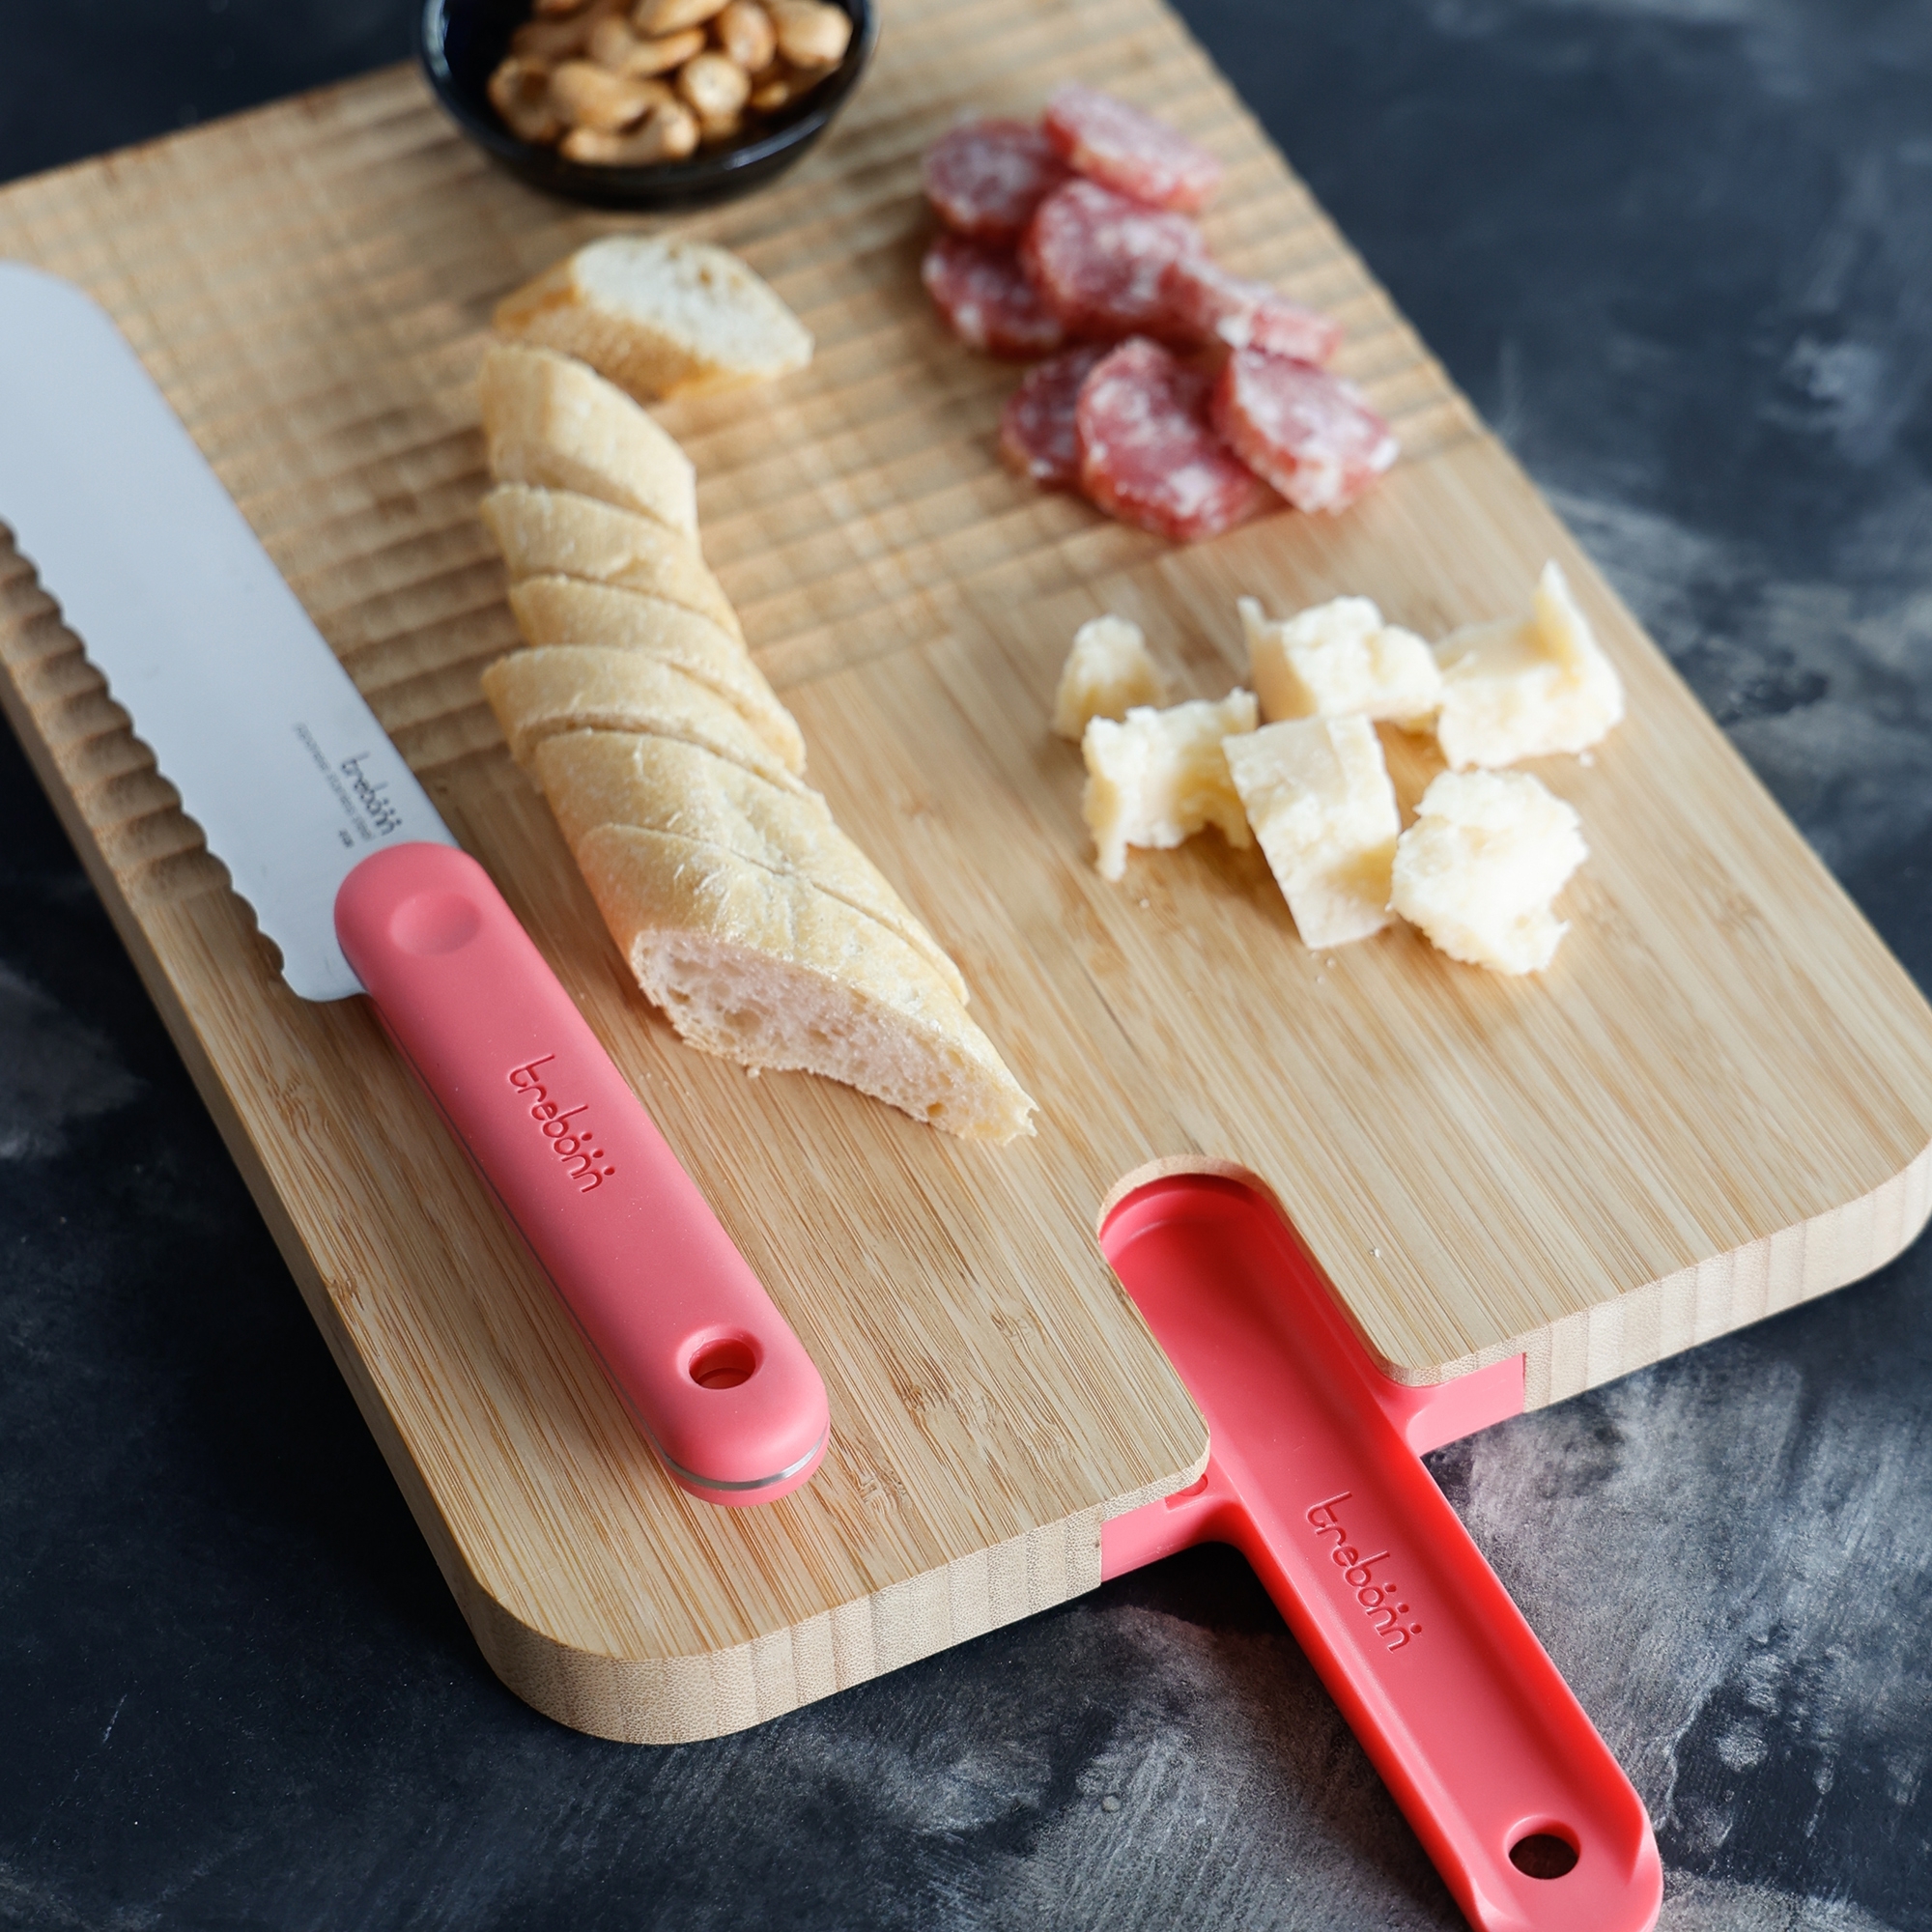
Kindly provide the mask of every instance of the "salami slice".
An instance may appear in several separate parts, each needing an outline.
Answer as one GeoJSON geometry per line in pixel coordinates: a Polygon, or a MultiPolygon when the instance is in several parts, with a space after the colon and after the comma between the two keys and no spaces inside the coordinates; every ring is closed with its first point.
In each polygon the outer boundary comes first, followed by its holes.
{"type": "Polygon", "coordinates": [[[1209,418],[1208,400],[1214,378],[1180,361],[1154,342],[1133,338],[1097,362],[1082,387],[1077,407],[1082,487],[1097,506],[1137,526],[1183,543],[1216,535],[1273,506],[1275,496],[1216,433],[1209,418]]]}
{"type": "Polygon", "coordinates": [[[1027,272],[1048,306],[1071,333],[1114,341],[1134,333],[1187,339],[1164,289],[1169,270],[1177,261],[1206,256],[1206,242],[1189,217],[1151,210],[1089,181],[1073,181],[1057,189],[1038,207],[1019,251],[1027,272]]]}
{"type": "Polygon", "coordinates": [[[1065,331],[1028,280],[1013,250],[988,245],[950,233],[940,233],[929,245],[921,270],[924,284],[953,333],[968,346],[995,355],[1022,359],[1047,355],[1063,346],[1065,331]]]}
{"type": "Polygon", "coordinates": [[[1219,342],[1236,349],[1251,348],[1311,363],[1324,363],[1340,346],[1342,330],[1331,319],[1298,303],[1267,284],[1237,276],[1206,257],[1190,255],[1177,259],[1167,270],[1161,296],[1174,327],[1199,345],[1219,342]]]}
{"type": "Polygon", "coordinates": [[[1008,403],[1001,419],[1000,445],[1006,462],[1043,488],[1072,490],[1080,485],[1080,449],[1076,414],[1080,391],[1088,375],[1108,352],[1102,346],[1085,346],[1058,355],[1031,370],[1008,403]]]}
{"type": "Polygon", "coordinates": [[[1153,118],[1111,96],[1071,81],[1054,91],[1044,116],[1044,131],[1058,154],[1079,173],[1151,207],[1193,213],[1205,207],[1220,186],[1223,166],[1213,154],[1153,118]]]}
{"type": "Polygon", "coordinates": [[[1299,510],[1338,512],[1356,500],[1394,461],[1400,448],[1388,427],[1350,383],[1311,365],[1248,349],[1233,354],[1215,384],[1211,405],[1212,422],[1236,452],[1299,510]]]}
{"type": "Polygon", "coordinates": [[[944,135],[926,152],[922,168],[925,193],[941,221],[956,233],[987,242],[1016,245],[1039,202],[1067,178],[1067,171],[1041,128],[1019,121],[988,119],[964,123],[944,135]]]}

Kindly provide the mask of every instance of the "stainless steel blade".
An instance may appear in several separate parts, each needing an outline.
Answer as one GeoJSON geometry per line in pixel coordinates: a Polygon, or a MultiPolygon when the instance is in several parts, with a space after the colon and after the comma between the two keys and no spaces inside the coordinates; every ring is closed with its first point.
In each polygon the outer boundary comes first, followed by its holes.
{"type": "Polygon", "coordinates": [[[16,264],[0,263],[0,514],[169,780],[283,956],[286,980],[304,999],[330,1000],[362,990],[335,937],[332,907],[342,879],[376,848],[409,840],[456,841],[181,422],[106,313],[71,284],[16,264]]]}

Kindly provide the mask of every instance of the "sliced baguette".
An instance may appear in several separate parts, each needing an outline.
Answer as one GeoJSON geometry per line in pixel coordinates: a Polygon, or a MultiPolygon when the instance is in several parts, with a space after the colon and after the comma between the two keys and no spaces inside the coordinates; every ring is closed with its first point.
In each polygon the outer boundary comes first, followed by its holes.
{"type": "Polygon", "coordinates": [[[682,449],[633,398],[582,363],[544,349],[498,343],[486,354],[479,376],[479,391],[490,469],[497,481],[572,491],[654,519],[696,543],[696,472],[682,449]]]}
{"type": "Polygon", "coordinates": [[[799,728],[741,644],[708,619],[663,599],[560,577],[532,578],[510,587],[510,604],[524,637],[531,645],[603,645],[644,653],[675,665],[730,702],[790,771],[803,771],[806,753],[799,728]]]}
{"type": "Polygon", "coordinates": [[[512,582],[535,576],[560,575],[652,594],[706,615],[742,642],[743,634],[736,612],[694,543],[656,521],[570,491],[506,484],[491,492],[480,503],[480,513],[502,554],[512,582]]]}
{"type": "Polygon", "coordinates": [[[536,749],[534,774],[573,851],[592,830],[609,825],[671,833],[723,850],[775,871],[796,875],[882,924],[922,954],[963,1007],[969,992],[954,962],[854,841],[838,826],[820,794],[777,788],[740,766],[676,740],[588,730],[549,737],[536,749]]]}
{"type": "Polygon", "coordinates": [[[528,648],[498,661],[483,672],[483,688],[518,763],[528,766],[539,742],[561,733],[589,730],[646,734],[697,746],[783,789],[803,794],[809,791],[727,700],[670,662],[620,647],[565,645],[528,648]]]}
{"type": "Polygon", "coordinates": [[[919,1120],[963,1137],[1003,1142],[1031,1132],[1034,1104],[925,959],[888,929],[805,880],[672,834],[613,826],[590,832],[576,850],[579,864],[613,937],[644,991],[688,1043],[750,1066],[810,1071],[852,1085],[919,1120]]]}
{"type": "Polygon", "coordinates": [[[639,398],[694,393],[777,377],[810,362],[812,337],[773,290],[734,254],[710,244],[671,238],[611,236],[583,247],[499,303],[493,320],[500,333],[578,356],[639,398]]]}

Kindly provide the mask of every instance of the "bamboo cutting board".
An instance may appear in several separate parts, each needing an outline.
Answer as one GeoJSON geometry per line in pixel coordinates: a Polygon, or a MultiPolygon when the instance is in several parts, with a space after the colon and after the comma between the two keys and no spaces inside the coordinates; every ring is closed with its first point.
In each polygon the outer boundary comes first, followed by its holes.
{"type": "MultiPolygon", "coordinates": [[[[541,200],[486,166],[399,70],[0,193],[0,248],[77,280],[114,313],[457,833],[494,874],[822,1367],[833,1398],[833,1450],[809,1488],[764,1510],[716,1511],[671,1489],[362,1004],[308,1008],[285,991],[244,909],[21,558],[0,562],[0,694],[225,1134],[488,1659],[512,1689],[563,1721],[616,1738],[668,1742],[745,1725],[1094,1585],[1101,1519],[1191,1481],[1207,1453],[1202,1423],[1098,1257],[1096,1218],[1128,1179],[1178,1166],[1249,1172],[1275,1191],[1377,1357],[1419,1384],[1522,1352],[1534,1406],[1866,1273],[1909,1241],[1932,1208],[1932,1012],[1156,0],[894,0],[875,71],[824,148],[775,190],[687,225],[746,254],[818,335],[815,365],[779,386],[663,410],[697,465],[705,543],[838,815],[960,959],[983,1024],[1042,1107],[1039,1138],[1002,1151],[961,1146],[828,1083],[745,1073],[682,1048],[635,993],[549,819],[478,700],[477,672],[517,639],[475,504],[486,484],[471,383],[497,298],[612,222],[541,200]],[[1191,695],[1220,696],[1241,672],[1236,594],[1283,610],[1357,591],[1425,635],[1520,609],[1548,555],[1560,558],[1627,680],[1631,718],[1594,758],[1538,768],[1581,811],[1593,857],[1562,902],[1575,926],[1548,976],[1510,982],[1446,962],[1405,929],[1328,956],[1304,951],[1260,858],[1205,836],[1105,885],[1088,863],[1077,757],[1044,724],[1059,663],[1077,622],[1106,609],[1138,618],[1191,695]],[[1157,110],[1223,154],[1229,187],[1208,225],[1222,258],[1336,313],[1350,332],[1342,363],[1397,425],[1406,459],[1368,502],[1339,520],[1276,517],[1213,545],[1178,551],[1007,475],[993,435],[1014,374],[948,341],[919,289],[921,149],[965,110],[1031,114],[1055,81],[1074,74],[1157,110]]],[[[1432,771],[1412,745],[1395,762],[1406,804],[1432,771]]]]}

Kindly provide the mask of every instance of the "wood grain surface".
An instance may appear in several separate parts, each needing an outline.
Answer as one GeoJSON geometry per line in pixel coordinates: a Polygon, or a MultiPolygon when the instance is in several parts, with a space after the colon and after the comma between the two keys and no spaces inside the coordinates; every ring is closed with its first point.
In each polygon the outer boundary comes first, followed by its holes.
{"type": "MultiPolygon", "coordinates": [[[[284,989],[250,918],[22,558],[0,566],[0,695],[161,1009],[490,1662],[516,1691],[563,1721],[611,1737],[668,1742],[751,1723],[1094,1585],[1101,1518],[1191,1481],[1207,1453],[1201,1421],[1098,1258],[1096,1218],[1128,1180],[1179,1165],[1251,1173],[1275,1192],[1378,1358],[1421,1384],[1522,1351],[1536,1406],[1863,1274],[1910,1240],[1932,1207],[1932,1012],[1172,19],[1153,0],[894,0],[874,72],[824,147],[773,191],[682,225],[742,251],[816,332],[814,366],[778,386],[664,408],[697,467],[705,548],[807,737],[813,781],[966,970],[978,1016],[1043,1109],[1038,1139],[1003,1151],[964,1147],[831,1084],[744,1072],[682,1048],[634,991],[544,808],[511,763],[476,689],[480,668],[518,641],[475,502],[487,486],[471,384],[496,298],[612,221],[540,199],[491,169],[439,116],[414,73],[397,71],[34,181],[0,194],[0,250],[70,275],[113,312],[467,847],[484,860],[813,1353],[833,1393],[833,1450],[807,1490],[759,1511],[712,1510],[665,1482],[526,1256],[357,1002],[307,1008],[284,989]],[[1080,760],[1045,724],[1057,668],[1077,622],[1106,609],[1137,618],[1188,695],[1220,696],[1241,672],[1236,593],[1285,609],[1358,591],[1425,635],[1520,608],[1548,555],[1560,558],[1629,685],[1631,718],[1594,758],[1536,768],[1582,815],[1593,857],[1560,904],[1575,925],[1549,975],[1510,982],[1445,961],[1406,929],[1327,955],[1303,950],[1262,861],[1207,836],[1100,882],[1079,819],[1080,760]],[[1213,545],[1179,551],[1009,477],[993,438],[1013,373],[949,341],[919,290],[921,149],[963,111],[1033,112],[1055,80],[1074,73],[1158,110],[1226,157],[1229,186],[1207,225],[1223,259],[1335,312],[1350,332],[1341,362],[1397,424],[1406,459],[1369,501],[1340,520],[1276,517],[1213,545]]],[[[1420,746],[1390,738],[1399,794],[1410,806],[1434,769],[1420,746]]]]}

